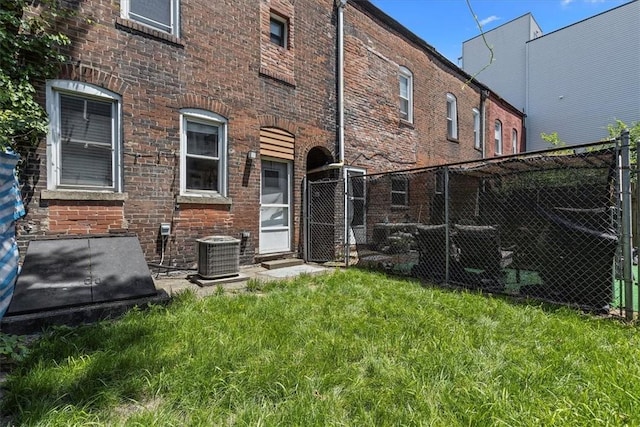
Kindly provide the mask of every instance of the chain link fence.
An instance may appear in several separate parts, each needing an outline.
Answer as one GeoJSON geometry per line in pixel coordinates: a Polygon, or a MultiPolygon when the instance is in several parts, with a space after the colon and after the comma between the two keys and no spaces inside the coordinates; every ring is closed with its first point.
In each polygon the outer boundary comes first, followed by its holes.
{"type": "Polygon", "coordinates": [[[630,227],[625,230],[624,223],[631,224],[631,205],[624,205],[625,182],[630,182],[631,168],[620,164],[620,143],[605,146],[595,144],[566,149],[422,169],[371,175],[347,175],[346,180],[330,180],[309,183],[309,261],[339,260],[351,266],[379,269],[429,282],[535,299],[578,307],[592,311],[630,315],[638,310],[637,268],[631,266],[630,227]]]}

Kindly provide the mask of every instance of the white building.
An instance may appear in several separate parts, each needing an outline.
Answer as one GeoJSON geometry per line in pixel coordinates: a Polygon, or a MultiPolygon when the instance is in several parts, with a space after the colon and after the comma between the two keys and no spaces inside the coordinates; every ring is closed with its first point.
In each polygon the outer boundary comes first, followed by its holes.
{"type": "Polygon", "coordinates": [[[509,102],[526,113],[527,151],[550,148],[549,144],[541,139],[540,134],[557,132],[561,140],[569,145],[599,141],[608,136],[607,127],[618,119],[628,124],[640,121],[640,0],[635,0],[610,10],[545,35],[530,13],[522,16],[485,33],[484,37],[494,53],[494,60],[489,66],[490,52],[481,35],[463,43],[462,68],[495,91],[509,102]]]}

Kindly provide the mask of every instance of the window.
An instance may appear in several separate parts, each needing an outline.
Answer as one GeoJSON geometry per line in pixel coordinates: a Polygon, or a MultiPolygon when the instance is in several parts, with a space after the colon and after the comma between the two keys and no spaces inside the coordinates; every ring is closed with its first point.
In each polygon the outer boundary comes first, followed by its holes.
{"type": "Polygon", "coordinates": [[[285,19],[281,17],[271,13],[270,24],[270,38],[271,42],[286,49],[287,45],[287,23],[285,19]]]}
{"type": "Polygon", "coordinates": [[[474,143],[474,147],[477,149],[481,149],[480,132],[480,114],[479,110],[474,108],[473,111],[473,121],[474,143]]]}
{"type": "Polygon", "coordinates": [[[226,120],[218,115],[204,110],[184,109],[181,114],[181,193],[190,195],[197,194],[205,195],[212,194],[219,194],[226,197],[226,177],[227,163],[226,159],[227,147],[227,137],[226,120]]]}
{"type": "Polygon", "coordinates": [[[47,147],[48,189],[75,189],[119,192],[121,188],[120,183],[120,136],[121,96],[93,85],[78,82],[61,80],[49,80],[46,87],[47,106],[50,122],[47,147]]]}
{"type": "Polygon", "coordinates": [[[495,123],[494,140],[495,138],[495,154],[498,155],[502,154],[502,123],[498,120],[496,120],[495,123]]]}
{"type": "Polygon", "coordinates": [[[412,103],[413,81],[412,74],[406,67],[400,67],[399,82],[400,118],[412,123],[413,121],[413,107],[412,103]]]}
{"type": "Polygon", "coordinates": [[[457,102],[455,96],[449,93],[447,95],[447,138],[458,140],[457,119],[457,102]]]}
{"type": "Polygon", "coordinates": [[[391,205],[396,206],[408,206],[408,179],[404,176],[391,176],[391,205]]]}
{"type": "Polygon", "coordinates": [[[512,132],[512,150],[513,154],[519,153],[518,152],[518,139],[517,130],[513,129],[512,132]]]}
{"type": "Polygon", "coordinates": [[[121,5],[121,9],[122,17],[133,20],[150,27],[179,37],[178,30],[179,0],[122,0],[121,5]]]}

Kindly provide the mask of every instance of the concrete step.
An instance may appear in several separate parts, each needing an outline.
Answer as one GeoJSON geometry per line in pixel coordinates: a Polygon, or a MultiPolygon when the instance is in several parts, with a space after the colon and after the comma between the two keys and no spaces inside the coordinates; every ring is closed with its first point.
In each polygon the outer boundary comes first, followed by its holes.
{"type": "Polygon", "coordinates": [[[289,258],[285,259],[281,259],[261,262],[262,267],[270,270],[275,269],[296,266],[304,264],[303,260],[295,258],[289,258]]]}

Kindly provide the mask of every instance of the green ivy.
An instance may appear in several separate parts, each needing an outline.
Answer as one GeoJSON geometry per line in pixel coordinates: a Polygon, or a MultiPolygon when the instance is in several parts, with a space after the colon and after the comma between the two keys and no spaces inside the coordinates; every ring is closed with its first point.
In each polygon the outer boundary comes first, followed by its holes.
{"type": "Polygon", "coordinates": [[[69,38],[57,29],[57,23],[71,15],[70,9],[66,8],[57,0],[0,0],[0,150],[5,151],[9,149],[15,150],[24,144],[35,145],[47,131],[47,113],[37,101],[36,94],[36,86],[43,83],[48,78],[54,77],[66,58],[59,49],[71,43],[69,38]]]}
{"type": "Polygon", "coordinates": [[[29,351],[24,338],[16,335],[5,334],[0,331],[0,357],[3,357],[11,361],[18,362],[23,360],[28,356],[29,351]]]}

